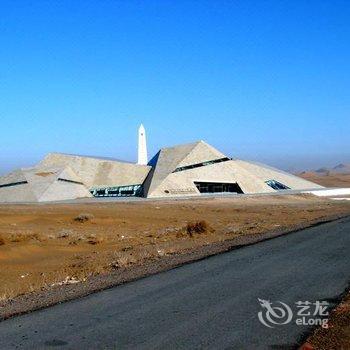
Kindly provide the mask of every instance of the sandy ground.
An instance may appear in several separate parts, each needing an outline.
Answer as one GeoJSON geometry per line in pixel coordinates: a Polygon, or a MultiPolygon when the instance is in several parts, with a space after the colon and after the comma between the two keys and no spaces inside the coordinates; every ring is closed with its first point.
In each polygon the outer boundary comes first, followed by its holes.
{"type": "Polygon", "coordinates": [[[307,172],[305,173],[297,175],[305,179],[321,185],[327,187],[350,187],[350,174],[340,174],[318,175],[318,174],[311,172],[307,172]]]}
{"type": "Polygon", "coordinates": [[[328,328],[324,328],[320,327],[316,329],[314,333],[308,338],[307,343],[304,347],[304,350],[309,350],[313,349],[322,350],[343,350],[350,349],[350,293],[345,296],[345,297],[341,303],[333,310],[330,316],[328,324],[329,326],[328,328]]]}
{"type": "Polygon", "coordinates": [[[253,235],[275,230],[288,228],[294,225],[322,220],[331,215],[343,215],[350,214],[350,202],[335,202],[304,195],[296,196],[276,196],[186,200],[169,202],[161,201],[123,202],[80,204],[30,205],[0,205],[0,302],[28,292],[44,290],[56,285],[73,283],[84,280],[91,276],[171,255],[195,248],[229,240],[246,235],[253,235]],[[196,227],[187,227],[188,223],[201,222],[205,223],[196,227]],[[74,220],[80,216],[88,219],[84,222],[74,220]]]}

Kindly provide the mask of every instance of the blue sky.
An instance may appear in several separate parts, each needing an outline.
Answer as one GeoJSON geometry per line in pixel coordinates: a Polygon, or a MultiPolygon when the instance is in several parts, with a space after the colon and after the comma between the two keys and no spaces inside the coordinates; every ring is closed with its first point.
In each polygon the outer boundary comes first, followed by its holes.
{"type": "Polygon", "coordinates": [[[136,159],[137,127],[143,121],[148,133],[149,157],[160,147],[203,139],[231,156],[263,161],[286,169],[323,166],[350,161],[350,1],[344,1],[132,1],[49,1],[1,0],[0,7],[0,118],[1,123],[0,172],[34,164],[50,151],[115,157],[132,161],[136,159]]]}

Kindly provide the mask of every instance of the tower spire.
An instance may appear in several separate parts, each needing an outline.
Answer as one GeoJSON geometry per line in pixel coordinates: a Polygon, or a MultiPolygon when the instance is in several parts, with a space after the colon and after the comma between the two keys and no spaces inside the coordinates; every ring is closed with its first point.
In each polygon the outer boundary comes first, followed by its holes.
{"type": "Polygon", "coordinates": [[[148,161],[147,152],[146,133],[143,124],[141,124],[138,131],[138,164],[143,165],[147,165],[148,161]]]}

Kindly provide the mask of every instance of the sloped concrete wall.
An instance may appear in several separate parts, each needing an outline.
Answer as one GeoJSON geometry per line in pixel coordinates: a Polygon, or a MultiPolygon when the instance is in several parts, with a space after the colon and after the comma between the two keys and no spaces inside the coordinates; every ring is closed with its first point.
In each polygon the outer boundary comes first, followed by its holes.
{"type": "Polygon", "coordinates": [[[246,162],[234,160],[224,162],[210,165],[169,174],[154,190],[149,192],[147,197],[167,197],[192,195],[201,195],[194,183],[195,181],[206,182],[238,183],[244,193],[248,194],[276,192],[264,182],[271,180],[276,180],[295,190],[320,188],[323,187],[297,177],[293,175],[260,166],[246,162]]]}
{"type": "Polygon", "coordinates": [[[322,188],[324,187],[314,183],[303,179],[294,175],[285,172],[268,166],[267,165],[254,163],[241,160],[235,160],[234,162],[243,169],[253,174],[258,178],[265,182],[269,180],[276,180],[287,186],[292,189],[296,190],[311,189],[322,188]]]}
{"type": "Polygon", "coordinates": [[[39,202],[54,201],[68,200],[81,198],[85,198],[92,197],[91,193],[88,190],[84,185],[77,184],[60,181],[57,180],[52,183],[42,195],[39,199],[39,202]]]}
{"type": "Polygon", "coordinates": [[[183,171],[172,173],[153,191],[148,194],[148,197],[159,197],[193,195],[201,195],[194,183],[195,181],[210,182],[237,183],[242,189],[244,193],[249,193],[270,192],[274,191],[262,181],[258,179],[247,171],[236,166],[233,161],[228,161],[219,163],[183,171]]]}
{"type": "Polygon", "coordinates": [[[37,200],[30,188],[30,184],[22,184],[20,185],[8,187],[4,187],[0,188],[0,202],[3,203],[25,202],[36,202],[37,200]]]}
{"type": "Polygon", "coordinates": [[[226,157],[225,155],[203,141],[199,141],[189,154],[178,164],[177,163],[177,167],[181,167],[204,162],[212,160],[214,160],[226,157]]]}
{"type": "Polygon", "coordinates": [[[69,166],[82,180],[85,185],[89,188],[95,187],[122,186],[137,184],[142,184],[151,168],[150,166],[119,162],[87,157],[60,154],[56,153],[51,153],[45,157],[39,166],[69,166]]]}

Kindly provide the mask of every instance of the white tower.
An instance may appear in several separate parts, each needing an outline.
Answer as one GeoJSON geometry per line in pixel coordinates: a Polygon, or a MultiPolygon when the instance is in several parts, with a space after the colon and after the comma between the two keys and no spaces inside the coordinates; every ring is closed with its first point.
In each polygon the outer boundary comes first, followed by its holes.
{"type": "Polygon", "coordinates": [[[144,126],[141,124],[138,131],[138,164],[143,165],[147,165],[148,161],[147,150],[146,138],[146,134],[144,126]]]}

